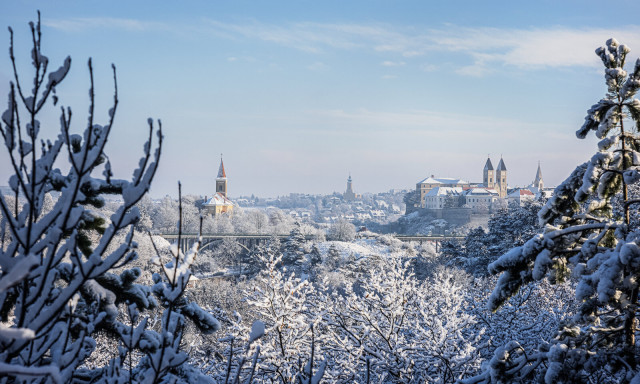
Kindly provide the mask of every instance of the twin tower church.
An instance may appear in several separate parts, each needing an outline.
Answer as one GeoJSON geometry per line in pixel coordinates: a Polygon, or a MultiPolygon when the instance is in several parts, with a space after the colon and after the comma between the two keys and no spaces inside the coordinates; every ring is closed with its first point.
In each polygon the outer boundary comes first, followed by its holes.
{"type": "Polygon", "coordinates": [[[496,168],[488,157],[483,169],[482,183],[475,183],[464,180],[452,178],[437,178],[433,175],[420,181],[416,185],[416,193],[419,201],[415,206],[416,208],[441,209],[445,207],[447,198],[460,196],[459,200],[474,210],[483,210],[490,209],[494,203],[500,200],[508,200],[509,205],[516,204],[520,205],[525,199],[531,199],[544,192],[544,184],[539,163],[534,181],[528,187],[508,189],[507,184],[508,171],[503,158],[499,162],[496,168]]]}

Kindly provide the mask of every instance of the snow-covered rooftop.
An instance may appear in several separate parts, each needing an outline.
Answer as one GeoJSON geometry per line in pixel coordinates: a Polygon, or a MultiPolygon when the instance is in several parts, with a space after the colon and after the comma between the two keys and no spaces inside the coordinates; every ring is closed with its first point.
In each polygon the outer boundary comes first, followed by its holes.
{"type": "Polygon", "coordinates": [[[470,196],[468,195],[478,196],[482,196],[480,195],[486,196],[495,195],[499,195],[499,194],[495,189],[489,188],[469,188],[464,191],[465,195],[470,196]]]}
{"type": "Polygon", "coordinates": [[[534,196],[534,193],[528,189],[520,188],[515,189],[515,190],[508,194],[508,196],[534,196]]]}
{"type": "Polygon", "coordinates": [[[235,204],[221,193],[217,193],[211,197],[208,201],[204,203],[204,206],[232,206],[235,204]]]}
{"type": "Polygon", "coordinates": [[[462,187],[435,187],[425,194],[425,198],[427,196],[437,196],[454,195],[458,195],[462,193],[463,189],[462,187]]]}
{"type": "Polygon", "coordinates": [[[428,177],[418,182],[418,184],[442,184],[446,185],[465,184],[469,184],[469,182],[461,179],[451,178],[440,178],[428,177]]]}

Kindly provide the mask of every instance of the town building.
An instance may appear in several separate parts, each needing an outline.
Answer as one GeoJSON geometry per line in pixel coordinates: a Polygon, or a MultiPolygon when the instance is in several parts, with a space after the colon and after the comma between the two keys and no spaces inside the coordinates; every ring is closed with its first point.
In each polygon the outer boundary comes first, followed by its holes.
{"type": "Polygon", "coordinates": [[[209,199],[205,198],[205,202],[203,205],[207,213],[214,215],[218,215],[226,213],[231,214],[234,208],[234,204],[227,196],[227,178],[222,158],[221,159],[216,181],[216,193],[209,199]]]}
{"type": "Polygon", "coordinates": [[[509,207],[516,207],[524,205],[527,201],[531,201],[535,199],[535,195],[530,189],[526,188],[514,188],[508,195],[508,203],[509,207]]]}
{"type": "Polygon", "coordinates": [[[436,186],[438,187],[431,188],[425,195],[422,201],[422,208],[434,210],[437,209],[453,208],[459,206],[459,199],[463,191],[463,187],[436,186]]]}
{"type": "Polygon", "coordinates": [[[420,181],[416,185],[416,193],[418,194],[421,208],[426,208],[425,203],[425,197],[432,189],[437,188],[467,188],[471,186],[469,182],[464,180],[452,178],[435,178],[433,175],[420,181]]]}
{"type": "Polygon", "coordinates": [[[493,211],[497,202],[500,198],[499,193],[496,189],[490,188],[475,187],[463,191],[464,201],[465,206],[471,209],[471,213],[489,213],[493,211]]]}
{"type": "Polygon", "coordinates": [[[484,165],[482,173],[482,183],[471,183],[464,180],[452,178],[437,178],[433,175],[420,181],[416,185],[416,191],[412,202],[414,210],[407,209],[408,214],[416,209],[425,209],[437,219],[444,219],[451,223],[459,225],[478,223],[489,218],[489,215],[499,210],[523,205],[526,201],[530,201],[541,195],[548,197],[552,194],[552,190],[544,188],[541,168],[539,162],[535,178],[532,184],[524,188],[508,189],[507,183],[508,171],[502,156],[497,167],[494,167],[489,156],[484,165]]]}

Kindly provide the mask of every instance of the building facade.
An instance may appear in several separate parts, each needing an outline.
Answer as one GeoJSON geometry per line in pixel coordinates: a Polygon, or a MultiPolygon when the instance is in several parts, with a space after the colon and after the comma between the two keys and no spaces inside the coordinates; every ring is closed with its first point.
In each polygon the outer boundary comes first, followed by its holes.
{"type": "Polygon", "coordinates": [[[486,213],[493,212],[495,206],[500,197],[496,189],[492,188],[483,188],[478,187],[474,188],[470,188],[464,191],[464,197],[465,205],[472,210],[472,213],[486,213]]]}
{"type": "Polygon", "coordinates": [[[420,203],[420,208],[426,208],[425,203],[425,197],[432,189],[437,188],[467,188],[471,186],[469,182],[464,180],[451,178],[436,178],[432,175],[431,177],[428,177],[420,181],[416,185],[416,193],[418,194],[420,203]]]}
{"type": "Polygon", "coordinates": [[[524,205],[527,201],[531,201],[535,199],[535,195],[530,189],[524,188],[516,188],[508,194],[508,201],[509,207],[516,207],[524,205]]]}
{"type": "Polygon", "coordinates": [[[461,187],[437,186],[430,189],[425,195],[421,204],[422,208],[434,210],[439,209],[453,208],[459,206],[460,197],[463,192],[463,188],[461,187]]]}

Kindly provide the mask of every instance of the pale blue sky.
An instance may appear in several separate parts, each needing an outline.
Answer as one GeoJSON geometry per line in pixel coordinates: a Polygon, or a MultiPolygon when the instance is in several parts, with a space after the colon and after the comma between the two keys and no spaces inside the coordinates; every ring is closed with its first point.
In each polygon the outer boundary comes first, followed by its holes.
{"type": "MultiPolygon", "coordinates": [[[[12,25],[16,35],[16,53],[23,64],[29,61],[27,21],[34,19],[38,8],[42,13],[45,52],[57,64],[68,54],[74,59],[70,76],[58,90],[62,104],[73,107],[78,131],[85,122],[88,56],[93,57],[102,117],[106,115],[112,95],[110,63],[117,64],[121,104],[109,150],[117,176],[126,177],[136,163],[146,135],[146,117],[162,118],[166,137],[161,167],[152,189],[152,195],[176,194],[176,180],[181,180],[186,193],[211,195],[220,155],[224,153],[230,194],[282,195],[290,192],[323,193],[343,191],[350,171],[357,192],[379,192],[394,188],[414,188],[417,181],[430,175],[478,180],[488,153],[496,165],[501,153],[509,170],[509,186],[524,185],[532,182],[539,159],[547,185],[556,185],[595,151],[595,139],[577,140],[574,133],[582,123],[586,111],[605,91],[599,60],[592,51],[612,36],[631,47],[632,63],[640,54],[640,1],[499,1],[348,1],[22,1],[3,1],[0,26],[12,25]]],[[[0,105],[5,105],[10,68],[7,55],[0,58],[0,105]]],[[[46,119],[53,134],[58,128],[54,111],[46,119]]],[[[0,159],[0,180],[7,180],[6,159],[0,159]]],[[[0,33],[0,47],[8,47],[8,32],[0,33]]]]}

